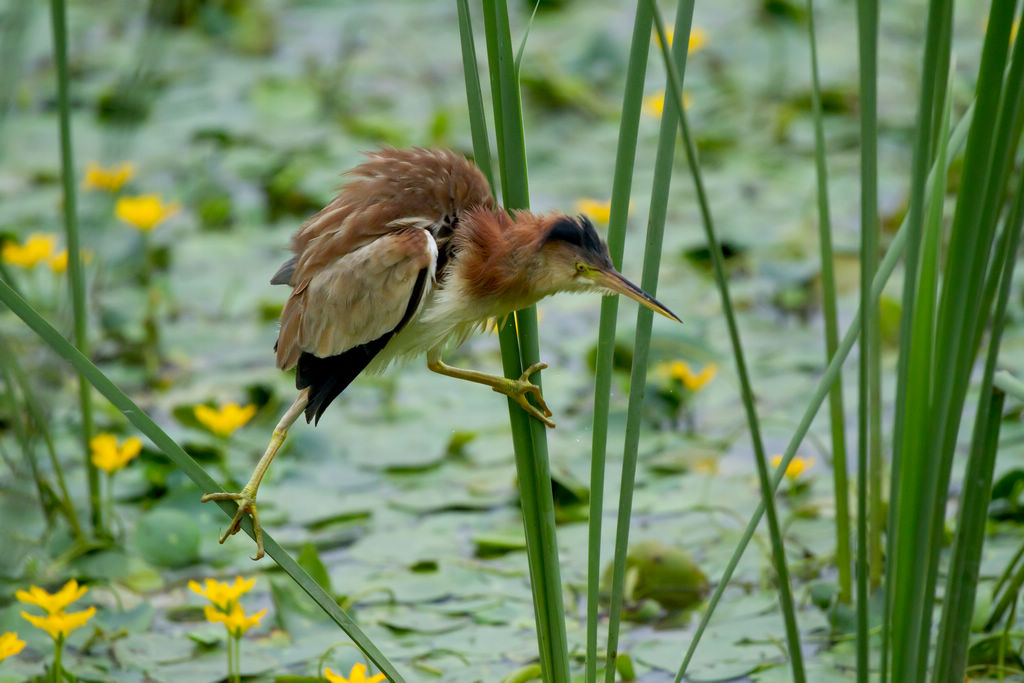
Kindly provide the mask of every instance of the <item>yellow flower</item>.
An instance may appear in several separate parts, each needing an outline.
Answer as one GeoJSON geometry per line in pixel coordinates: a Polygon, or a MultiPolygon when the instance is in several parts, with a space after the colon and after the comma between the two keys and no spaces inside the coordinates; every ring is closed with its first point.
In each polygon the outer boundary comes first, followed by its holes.
{"type": "Polygon", "coordinates": [[[193,410],[195,418],[210,431],[219,436],[226,437],[248,422],[256,414],[256,405],[250,404],[243,407],[236,403],[231,402],[218,409],[212,408],[206,405],[196,405],[193,410]]]}
{"type": "Polygon", "coordinates": [[[19,640],[16,632],[7,632],[0,635],[0,661],[17,654],[25,647],[25,641],[19,640]]]}
{"type": "Polygon", "coordinates": [[[131,197],[120,197],[115,206],[115,214],[121,220],[143,231],[151,231],[154,227],[179,211],[180,207],[176,202],[164,204],[158,195],[151,194],[131,197]]]}
{"type": "Polygon", "coordinates": [[[34,233],[27,238],[23,246],[15,242],[5,242],[0,250],[0,257],[4,262],[27,268],[32,268],[50,257],[56,244],[56,237],[52,235],[34,233]]]}
{"type": "Polygon", "coordinates": [[[87,587],[79,585],[76,579],[70,579],[57,593],[51,594],[44,589],[31,585],[29,591],[20,590],[16,591],[15,596],[18,600],[24,603],[38,606],[44,609],[47,613],[52,614],[65,610],[70,604],[83,596],[87,591],[87,587]]]}
{"type": "Polygon", "coordinates": [[[250,616],[246,616],[240,605],[235,603],[230,612],[226,614],[212,606],[207,606],[203,612],[210,623],[223,623],[231,635],[239,637],[245,633],[250,627],[257,626],[268,610],[264,609],[250,616]]]}
{"type": "MultiPolygon", "coordinates": [[[[68,251],[65,249],[48,259],[47,263],[52,271],[59,274],[65,272],[68,266],[68,251]]],[[[80,250],[81,262],[85,264],[90,262],[92,257],[92,252],[89,250],[80,250]]]]}
{"type": "Polygon", "coordinates": [[[136,437],[128,437],[119,448],[116,435],[106,433],[101,433],[92,438],[90,442],[91,453],[91,461],[97,467],[109,473],[117,472],[141,453],[142,441],[136,437]]]}
{"type": "MultiPolygon", "coordinates": [[[[649,116],[656,118],[660,118],[664,110],[665,98],[664,90],[660,92],[644,97],[642,105],[643,112],[649,116]]],[[[692,101],[692,97],[688,92],[684,91],[683,96],[683,105],[685,109],[689,108],[692,101]]]]}
{"type": "Polygon", "coordinates": [[[49,259],[48,262],[49,267],[56,273],[62,273],[66,271],[68,264],[68,251],[65,249],[49,259]]]}
{"type": "Polygon", "coordinates": [[[116,192],[129,180],[136,174],[136,166],[130,162],[126,162],[105,168],[94,162],[90,162],[87,166],[83,185],[86,190],[104,190],[112,192],[116,192]]]}
{"type": "Polygon", "coordinates": [[[386,676],[382,673],[376,674],[368,678],[366,675],[366,666],[361,663],[356,663],[352,668],[347,678],[333,672],[328,668],[325,669],[325,676],[330,683],[378,683],[385,680],[386,676]]]}
{"type": "Polygon", "coordinates": [[[693,473],[712,475],[718,473],[719,469],[717,459],[713,457],[698,458],[693,464],[692,469],[693,473]]]}
{"type": "Polygon", "coordinates": [[[611,202],[588,198],[581,198],[575,202],[575,210],[586,215],[599,223],[609,223],[610,215],[611,202]]]}
{"type": "Polygon", "coordinates": [[[33,625],[47,632],[57,641],[67,637],[70,632],[82,626],[95,614],[96,608],[91,607],[82,611],[69,614],[63,611],[52,613],[42,617],[32,615],[22,611],[20,615],[33,625]]]}
{"type": "MultiPolygon", "coordinates": [[[[698,27],[696,28],[691,28],[688,47],[688,55],[700,50],[706,45],[708,38],[706,30],[698,27]]],[[[674,32],[674,27],[666,27],[665,31],[669,46],[670,48],[673,44],[674,32]]],[[[660,39],[655,31],[654,38],[660,48],[660,39]]]]}
{"type": "Polygon", "coordinates": [[[244,580],[241,576],[237,576],[233,585],[208,578],[205,580],[206,588],[202,588],[199,583],[193,580],[188,583],[189,588],[194,592],[209,599],[212,603],[222,610],[227,610],[243,594],[249,591],[255,583],[255,578],[244,580]]]}
{"type": "MultiPolygon", "coordinates": [[[[803,458],[797,455],[790,462],[784,475],[792,481],[796,480],[815,463],[815,458],[803,458]]],[[[771,460],[773,468],[778,468],[782,460],[783,455],[774,455],[771,460]]]]}
{"type": "Polygon", "coordinates": [[[687,389],[692,392],[699,391],[715,377],[717,373],[717,365],[713,363],[709,363],[702,369],[700,373],[694,373],[690,366],[684,361],[672,361],[668,366],[668,375],[674,379],[680,380],[687,389]]]}

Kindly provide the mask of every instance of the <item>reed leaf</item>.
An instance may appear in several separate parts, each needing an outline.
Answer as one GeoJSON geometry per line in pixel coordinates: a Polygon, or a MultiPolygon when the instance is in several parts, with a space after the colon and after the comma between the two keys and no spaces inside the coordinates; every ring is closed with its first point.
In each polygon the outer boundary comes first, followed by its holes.
{"type": "MultiPolygon", "coordinates": [[[[569,682],[569,667],[562,590],[555,529],[554,508],[545,426],[528,415],[510,398],[508,402],[523,513],[541,663],[545,680],[556,683],[569,682]]],[[[483,3],[485,28],[503,203],[507,209],[529,209],[528,183],[521,100],[511,40],[507,6],[504,0],[483,3]]],[[[528,307],[509,317],[499,334],[504,372],[507,377],[518,377],[522,369],[539,361],[536,307],[528,307]]],[[[541,385],[540,372],[530,378],[535,384],[541,385]]]]}
{"type": "MultiPolygon", "coordinates": [[[[13,398],[15,384],[21,392],[23,405],[45,445],[57,485],[57,497],[61,505],[62,511],[69,523],[77,541],[84,541],[84,534],[73,502],[69,493],[49,428],[46,415],[37,397],[25,372],[17,361],[12,349],[6,338],[0,335],[0,366],[5,367],[13,381],[13,385],[8,385],[8,390],[13,398]]],[[[14,419],[16,430],[18,423],[16,415],[14,419]]]]}
{"type": "Polygon", "coordinates": [[[491,162],[491,154],[487,130],[486,118],[480,84],[475,45],[468,0],[457,0],[462,61],[466,91],[475,164],[481,169],[491,186],[494,187],[494,177],[491,162]]]}
{"type": "Polygon", "coordinates": [[[959,509],[959,516],[943,601],[943,611],[937,643],[933,681],[963,680],[981,560],[981,554],[985,533],[1005,393],[993,384],[1006,317],[1006,310],[1012,283],[1015,260],[1009,256],[1016,254],[1020,243],[1021,228],[1024,223],[1024,183],[1019,183],[1013,208],[1004,228],[1004,238],[995,253],[1002,273],[982,382],[971,447],[959,509]]]}
{"type": "MultiPolygon", "coordinates": [[[[813,0],[807,0],[807,9],[812,85],[812,108],[815,142],[815,162],[819,224],[819,242],[821,258],[822,291],[826,360],[834,356],[839,343],[836,284],[828,191],[828,175],[825,157],[825,141],[823,127],[823,113],[817,51],[817,41],[814,17],[813,0]]],[[[829,395],[830,422],[832,443],[832,463],[836,526],[836,559],[839,583],[839,600],[849,603],[851,596],[851,570],[849,493],[842,381],[841,375],[833,385],[829,395]]]]}
{"type": "Polygon", "coordinates": [[[994,233],[994,220],[989,224],[980,223],[985,212],[982,204],[992,181],[996,146],[1008,144],[1009,125],[1001,126],[1000,106],[1013,1],[995,0],[992,4],[976,90],[977,107],[964,158],[965,175],[954,213],[948,253],[955,256],[946,259],[935,329],[935,351],[930,372],[930,396],[927,384],[907,386],[906,404],[923,401],[929,408],[926,418],[916,425],[904,424],[900,475],[901,491],[912,481],[919,487],[921,505],[913,509],[903,501],[896,520],[897,558],[894,570],[891,635],[892,671],[893,679],[910,683],[922,681],[926,677],[932,615],[945,511],[953,455],[975,350],[973,343],[976,326],[989,316],[975,305],[981,295],[994,233]]]}
{"type": "Polygon", "coordinates": [[[53,510],[49,503],[53,499],[52,488],[44,478],[40,469],[36,453],[28,434],[28,428],[18,401],[15,383],[11,374],[10,368],[13,364],[13,357],[6,357],[0,363],[0,379],[3,385],[4,391],[0,392],[8,415],[8,423],[14,433],[15,440],[29,469],[33,482],[36,488],[37,498],[43,516],[49,525],[53,519],[53,510]]]}
{"type": "Polygon", "coordinates": [[[918,274],[921,247],[924,193],[935,132],[939,135],[940,158],[937,163],[940,168],[946,167],[948,115],[943,117],[941,131],[933,131],[936,120],[930,113],[950,105],[946,96],[950,54],[952,5],[944,0],[931,0],[925,35],[934,39],[925,40],[917,131],[913,153],[911,181],[907,220],[909,245],[905,261],[896,394],[893,445],[890,470],[890,499],[886,557],[891,560],[885,578],[885,609],[882,625],[881,680],[888,681],[890,632],[893,610],[895,567],[899,561],[896,542],[899,537],[898,512],[908,499],[901,497],[916,495],[916,491],[897,493],[901,478],[903,429],[907,421],[918,421],[927,406],[926,402],[909,404],[906,399],[908,388],[929,381],[927,375],[932,359],[932,336],[927,331],[933,325],[938,272],[938,249],[941,235],[942,201],[945,196],[945,175],[932,178],[928,241],[925,246],[924,267],[918,274]],[[910,343],[915,339],[919,340],[916,347],[910,343]]]}
{"type": "MultiPolygon", "coordinates": [[[[605,683],[614,682],[623,600],[633,494],[640,436],[653,315],[649,309],[642,307],[638,311],[634,339],[623,460],[620,482],[615,543],[612,566],[612,582],[605,669],[605,683]]],[[[662,113],[659,131],[640,287],[656,297],[664,231],[677,135],[677,111],[666,107],[662,113]]],[[[689,35],[692,19],[693,1],[679,0],[675,23],[675,36],[679,37],[673,44],[668,61],[685,69],[689,41],[682,38],[689,35]]],[[[647,3],[652,19],[657,9],[653,4],[647,3]]]]}
{"type": "MultiPolygon", "coordinates": [[[[98,368],[5,283],[0,280],[0,300],[48,345],[71,364],[78,373],[126,417],[128,421],[145,436],[206,494],[225,490],[140,408],[98,368]]],[[[364,633],[349,614],[340,608],[337,603],[265,530],[263,536],[265,551],[296,584],[314,600],[317,604],[352,640],[357,647],[394,683],[405,683],[397,670],[364,633]]],[[[237,505],[229,500],[216,503],[229,518],[234,516],[237,505]]],[[[252,538],[253,534],[251,519],[246,515],[242,521],[242,529],[252,538]]]]}
{"type": "MultiPolygon", "coordinates": [[[[77,213],[75,178],[71,136],[65,0],[51,0],[51,16],[57,77],[57,89],[61,159],[61,176],[63,192],[63,213],[68,259],[68,274],[72,298],[74,322],[74,335],[76,346],[85,356],[89,356],[88,321],[86,306],[86,290],[82,265],[77,213]]],[[[79,376],[79,393],[82,451],[87,475],[91,522],[95,534],[104,536],[107,532],[104,521],[98,469],[92,464],[90,456],[90,443],[94,430],[91,391],[86,378],[79,376]]]]}
{"type": "MultiPolygon", "coordinates": [[[[599,614],[599,588],[601,569],[601,533],[603,514],[606,458],[612,370],[619,297],[602,297],[596,367],[588,530],[587,629],[585,676],[586,683],[595,683],[597,676],[597,645],[599,614]]],[[[636,10],[620,124],[611,198],[608,239],[609,252],[615,267],[621,270],[639,126],[650,44],[652,18],[648,5],[639,1],[636,10]]]]}
{"type": "MultiPolygon", "coordinates": [[[[805,681],[803,659],[785,553],[784,540],[780,530],[768,466],[760,433],[760,428],[738,327],[732,305],[724,268],[724,259],[716,234],[697,158],[695,145],[690,132],[683,103],[682,72],[670,57],[664,26],[655,0],[648,0],[651,7],[668,76],[668,92],[675,110],[694,183],[713,266],[714,275],[725,315],[741,390],[741,395],[750,432],[771,542],[773,563],[776,570],[780,604],[782,612],[793,679],[798,683],[805,681]]],[[[688,36],[692,17],[693,2],[681,0],[678,13],[686,12],[684,31],[680,30],[681,22],[677,16],[676,36],[688,36]]]]}
{"type": "Polygon", "coordinates": [[[869,607],[869,571],[872,586],[875,582],[880,562],[880,532],[876,524],[876,507],[880,510],[881,467],[880,458],[880,369],[879,310],[870,301],[870,285],[877,267],[878,254],[877,103],[877,56],[878,6],[876,0],[863,0],[857,3],[860,113],[861,208],[860,290],[862,321],[859,345],[858,392],[857,528],[857,540],[855,566],[856,594],[856,642],[857,680],[866,683],[869,673],[868,613],[869,607]],[[869,521],[869,495],[871,500],[869,521]]]}
{"type": "MultiPolygon", "coordinates": [[[[814,418],[839,375],[846,360],[860,333],[861,313],[859,308],[840,342],[836,352],[821,377],[775,472],[771,481],[772,491],[777,490],[789,465],[810,428],[814,418]]],[[[763,500],[758,506],[747,525],[716,586],[698,625],[674,681],[680,683],[694,655],[702,637],[737,567],[765,512],[763,500]]],[[[906,243],[908,229],[906,217],[884,256],[872,281],[870,301],[876,303],[903,253],[906,243]]],[[[972,103],[950,135],[949,146],[951,156],[955,154],[963,144],[974,117],[974,107],[972,103]]],[[[929,177],[929,183],[939,173],[939,169],[934,166],[929,177]]],[[[943,179],[949,167],[941,169],[943,179]]]]}

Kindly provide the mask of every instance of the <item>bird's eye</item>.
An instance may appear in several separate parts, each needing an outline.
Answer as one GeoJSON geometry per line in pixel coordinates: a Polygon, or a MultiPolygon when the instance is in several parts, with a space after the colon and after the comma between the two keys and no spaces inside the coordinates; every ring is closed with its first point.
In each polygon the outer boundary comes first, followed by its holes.
{"type": "Polygon", "coordinates": [[[580,273],[586,273],[587,271],[587,267],[585,264],[581,263],[577,263],[576,266],[576,270],[580,273]]]}

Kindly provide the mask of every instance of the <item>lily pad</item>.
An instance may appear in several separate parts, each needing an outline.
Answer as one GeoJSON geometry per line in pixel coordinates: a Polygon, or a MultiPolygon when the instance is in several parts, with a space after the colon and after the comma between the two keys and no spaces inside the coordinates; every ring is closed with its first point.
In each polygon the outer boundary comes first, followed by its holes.
{"type": "Polygon", "coordinates": [[[199,528],[192,517],[178,510],[164,509],[156,509],[143,515],[139,520],[133,539],[133,544],[140,555],[149,562],[157,566],[168,567],[181,567],[196,563],[199,559],[200,535],[199,528]]]}

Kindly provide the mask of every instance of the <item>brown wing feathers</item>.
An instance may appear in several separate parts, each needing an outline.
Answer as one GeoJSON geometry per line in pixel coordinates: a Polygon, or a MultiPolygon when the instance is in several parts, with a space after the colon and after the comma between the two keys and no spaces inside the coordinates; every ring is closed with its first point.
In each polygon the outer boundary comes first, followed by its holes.
{"type": "Polygon", "coordinates": [[[297,231],[292,240],[293,256],[280,269],[271,282],[289,284],[294,288],[283,310],[277,347],[277,365],[285,370],[298,365],[297,387],[310,387],[310,402],[306,412],[307,420],[318,419],[326,407],[414,315],[427,288],[431,262],[437,253],[430,250],[426,230],[411,227],[410,219],[423,219],[438,226],[436,249],[441,249],[447,259],[447,239],[452,227],[469,207],[494,205],[486,179],[472,163],[451,151],[416,149],[405,150],[384,149],[367,155],[370,159],[347,173],[353,177],[338,196],[297,231]]]}
{"type": "Polygon", "coordinates": [[[394,329],[369,342],[356,346],[336,355],[321,358],[312,353],[304,352],[299,357],[296,374],[296,388],[300,390],[310,386],[310,391],[305,413],[307,423],[313,420],[316,425],[325,409],[354,379],[409,321],[415,312],[425,289],[429,269],[423,268],[417,278],[403,318],[394,329]]]}

